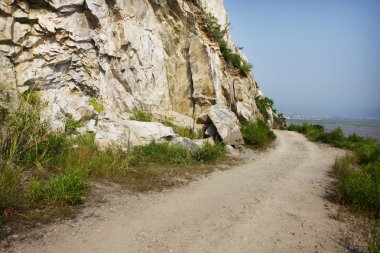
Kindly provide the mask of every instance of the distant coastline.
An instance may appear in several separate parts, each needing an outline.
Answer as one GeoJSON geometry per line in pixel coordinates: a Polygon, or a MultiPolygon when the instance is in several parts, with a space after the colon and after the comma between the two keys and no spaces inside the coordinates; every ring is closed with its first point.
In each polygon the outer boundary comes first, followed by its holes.
{"type": "Polygon", "coordinates": [[[357,134],[361,136],[374,138],[380,141],[380,119],[345,119],[327,118],[323,118],[317,119],[319,118],[305,117],[299,117],[295,118],[287,118],[288,125],[293,124],[300,125],[304,123],[316,124],[323,125],[328,132],[336,128],[340,127],[345,135],[349,135],[355,132],[357,134]]]}

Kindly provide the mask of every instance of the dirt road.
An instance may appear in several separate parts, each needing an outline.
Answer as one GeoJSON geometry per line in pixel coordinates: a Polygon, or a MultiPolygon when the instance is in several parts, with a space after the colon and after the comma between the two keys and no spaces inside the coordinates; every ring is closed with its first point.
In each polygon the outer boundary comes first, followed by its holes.
{"type": "Polygon", "coordinates": [[[344,248],[340,245],[339,230],[345,225],[330,217],[335,213],[336,207],[325,198],[326,189],[331,181],[328,172],[336,156],[342,155],[343,151],[325,146],[320,146],[309,142],[302,136],[294,132],[278,131],[276,147],[266,152],[248,156],[246,164],[224,171],[218,171],[202,179],[180,188],[168,190],[158,193],[135,195],[127,194],[117,194],[109,202],[86,208],[80,218],[75,221],[67,221],[44,228],[42,237],[35,240],[25,239],[14,244],[14,252],[33,253],[75,253],[158,252],[344,252],[344,248]]]}

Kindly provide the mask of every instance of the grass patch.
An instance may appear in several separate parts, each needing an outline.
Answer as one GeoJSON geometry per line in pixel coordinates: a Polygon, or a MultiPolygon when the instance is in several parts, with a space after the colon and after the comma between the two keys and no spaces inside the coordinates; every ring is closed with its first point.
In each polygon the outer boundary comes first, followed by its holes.
{"type": "Polygon", "coordinates": [[[242,124],[241,130],[245,143],[249,146],[255,148],[263,148],[271,144],[276,138],[274,132],[270,129],[268,125],[261,121],[255,122],[249,121],[247,121],[242,124]]]}
{"type": "Polygon", "coordinates": [[[102,103],[98,100],[95,98],[91,97],[89,100],[90,106],[91,104],[96,112],[100,113],[104,110],[104,106],[103,103],[102,103]]]}
{"type": "Polygon", "coordinates": [[[159,165],[185,165],[189,164],[193,162],[188,152],[185,148],[167,143],[160,143],[153,141],[147,145],[135,147],[130,153],[130,157],[129,164],[134,167],[148,165],[152,164],[159,165]]]}
{"type": "Polygon", "coordinates": [[[145,111],[141,110],[134,109],[132,112],[133,115],[132,115],[130,119],[132,120],[139,121],[147,122],[151,122],[153,118],[153,114],[150,112],[145,111]]]}
{"type": "Polygon", "coordinates": [[[78,172],[70,172],[51,177],[47,181],[43,181],[39,179],[32,178],[29,183],[27,187],[27,198],[30,203],[46,206],[54,206],[75,205],[79,204],[84,200],[85,194],[88,188],[88,183],[86,179],[80,176],[78,172]]]}
{"type": "Polygon", "coordinates": [[[76,129],[82,127],[83,123],[81,120],[75,120],[71,115],[67,115],[65,122],[65,132],[70,133],[76,133],[76,129]]]}
{"type": "Polygon", "coordinates": [[[0,172],[0,214],[8,215],[22,206],[24,201],[22,193],[22,174],[20,169],[16,167],[13,167],[9,165],[2,165],[2,168],[0,172]]]}
{"type": "Polygon", "coordinates": [[[183,137],[184,137],[188,138],[192,140],[197,139],[202,139],[204,135],[202,130],[196,131],[194,131],[194,129],[190,127],[184,127],[176,125],[173,122],[173,117],[164,116],[163,118],[159,120],[159,122],[166,126],[171,127],[175,133],[183,137]]]}
{"type": "Polygon", "coordinates": [[[211,163],[224,158],[226,155],[226,150],[224,146],[222,144],[218,143],[214,145],[208,142],[206,142],[201,148],[196,151],[196,153],[192,156],[198,161],[204,163],[211,163]]]}
{"type": "Polygon", "coordinates": [[[188,127],[172,126],[174,132],[179,135],[183,137],[184,137],[188,138],[192,140],[197,139],[202,139],[203,137],[203,133],[201,130],[197,132],[192,129],[193,128],[188,127]]]}

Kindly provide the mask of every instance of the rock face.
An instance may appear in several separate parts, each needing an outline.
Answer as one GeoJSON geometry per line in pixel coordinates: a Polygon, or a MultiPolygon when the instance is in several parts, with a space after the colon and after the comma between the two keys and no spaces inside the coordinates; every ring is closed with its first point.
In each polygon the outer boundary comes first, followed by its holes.
{"type": "MultiPolygon", "coordinates": [[[[157,113],[172,112],[180,118],[184,125],[201,128],[195,121],[201,116],[208,113],[219,134],[227,144],[236,145],[241,142],[241,135],[238,134],[236,117],[241,120],[245,119],[256,120],[258,115],[255,100],[257,89],[252,75],[242,77],[226,65],[219,48],[205,33],[200,10],[189,0],[84,0],[1,0],[0,5],[0,100],[3,106],[11,104],[14,109],[17,104],[19,95],[28,90],[39,90],[48,104],[45,116],[50,118],[54,128],[64,129],[65,119],[69,114],[75,119],[89,121],[97,118],[97,143],[124,144],[135,137],[136,143],[145,143],[137,133],[133,136],[127,134],[129,130],[140,128],[142,132],[146,130],[145,125],[118,120],[123,117],[127,119],[133,109],[145,110],[157,113]],[[90,98],[95,99],[105,107],[102,113],[111,117],[99,117],[90,103],[90,98]],[[216,112],[215,108],[224,108],[216,112]]],[[[217,17],[221,25],[228,24],[228,16],[224,8],[223,0],[202,1],[204,8],[217,17]]],[[[157,128],[158,133],[151,134],[156,138],[165,138],[170,131],[157,125],[149,128],[157,128]]],[[[232,41],[227,42],[234,47],[232,41]]]]}

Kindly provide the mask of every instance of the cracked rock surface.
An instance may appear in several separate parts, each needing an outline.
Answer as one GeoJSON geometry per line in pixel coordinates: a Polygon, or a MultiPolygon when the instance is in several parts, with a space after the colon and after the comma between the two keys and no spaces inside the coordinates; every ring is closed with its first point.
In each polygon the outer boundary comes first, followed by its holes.
{"type": "MultiPolygon", "coordinates": [[[[204,30],[200,11],[190,1],[180,0],[46,0],[35,1],[29,0],[1,0],[0,8],[0,105],[12,108],[16,108],[20,94],[28,90],[38,90],[49,104],[45,114],[52,122],[52,126],[58,129],[64,129],[65,117],[69,115],[76,119],[88,121],[96,119],[100,126],[114,124],[107,129],[118,129],[122,132],[128,131],[130,123],[126,122],[133,109],[162,113],[171,112],[183,118],[191,118],[194,127],[202,128],[196,124],[199,115],[207,114],[214,105],[221,106],[240,119],[256,120],[260,115],[254,102],[258,93],[253,76],[243,77],[226,65],[217,44],[209,39],[204,30]],[[96,113],[89,102],[89,98],[95,98],[104,105],[103,118],[96,113]]],[[[222,26],[226,25],[229,19],[222,0],[203,1],[203,6],[217,18],[222,26]]],[[[117,133],[96,135],[103,137],[99,143],[110,144],[117,133]]],[[[226,39],[234,51],[238,51],[227,32],[226,39]]],[[[229,125],[233,124],[228,117],[220,121],[229,125]]],[[[127,142],[127,136],[122,134],[120,142],[127,142]]],[[[139,139],[136,144],[145,142],[139,139]]],[[[225,143],[231,144],[226,138],[225,143]]],[[[154,123],[151,128],[157,127],[154,123]]]]}

